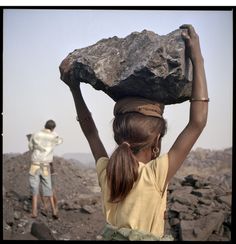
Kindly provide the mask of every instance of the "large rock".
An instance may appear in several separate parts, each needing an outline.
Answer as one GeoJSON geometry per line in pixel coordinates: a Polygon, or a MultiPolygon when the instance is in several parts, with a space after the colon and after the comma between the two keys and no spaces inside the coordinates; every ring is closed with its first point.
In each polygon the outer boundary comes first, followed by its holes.
{"type": "Polygon", "coordinates": [[[46,224],[38,222],[34,222],[31,227],[31,234],[37,238],[39,240],[55,240],[55,238],[52,232],[46,224]]]}
{"type": "Polygon", "coordinates": [[[168,34],[161,36],[151,31],[144,30],[141,32],[134,32],[124,38],[115,37],[100,40],[96,44],[83,48],[75,50],[66,57],[60,65],[61,79],[70,86],[74,85],[78,82],[88,83],[98,90],[102,90],[107,94],[115,101],[126,96],[140,96],[158,101],[167,104],[181,103],[189,99],[191,95],[192,81],[192,65],[190,60],[185,58],[185,44],[182,38],[180,28],[168,34]]]}
{"type": "Polygon", "coordinates": [[[188,221],[182,220],[180,224],[180,232],[181,240],[184,241],[207,241],[207,240],[214,231],[217,232],[224,221],[224,214],[221,212],[212,212],[212,213],[197,220],[193,221],[188,221]]]}

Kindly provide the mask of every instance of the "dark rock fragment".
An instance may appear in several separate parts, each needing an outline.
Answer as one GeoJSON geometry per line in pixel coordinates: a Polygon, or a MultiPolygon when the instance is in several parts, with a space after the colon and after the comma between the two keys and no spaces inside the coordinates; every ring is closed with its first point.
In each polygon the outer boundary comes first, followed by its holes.
{"type": "Polygon", "coordinates": [[[96,44],[83,48],[75,50],[66,57],[60,65],[61,79],[71,87],[80,82],[88,83],[98,90],[101,90],[110,96],[115,101],[127,96],[139,96],[167,104],[172,104],[184,102],[190,98],[192,86],[192,65],[189,59],[185,55],[185,43],[181,36],[181,30],[178,29],[168,34],[161,36],[151,31],[145,30],[141,32],[134,32],[124,38],[114,37],[100,40],[96,44]]]}

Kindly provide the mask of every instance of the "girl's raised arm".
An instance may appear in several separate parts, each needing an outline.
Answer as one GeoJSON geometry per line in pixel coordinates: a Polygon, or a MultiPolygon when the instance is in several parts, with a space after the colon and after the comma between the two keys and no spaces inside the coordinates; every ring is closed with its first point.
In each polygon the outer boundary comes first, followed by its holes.
{"type": "Polygon", "coordinates": [[[207,86],[204,67],[204,61],[202,56],[200,47],[199,38],[193,27],[190,25],[183,25],[179,28],[183,29],[187,29],[187,33],[183,31],[182,35],[185,41],[187,54],[190,58],[192,62],[193,66],[192,96],[190,100],[190,116],[188,124],[180,134],[170,149],[168,153],[169,161],[169,168],[167,176],[166,183],[172,178],[182,164],[185,159],[196,141],[206,125],[208,113],[208,95],[207,86]]]}
{"type": "Polygon", "coordinates": [[[70,87],[74,101],[77,113],[77,119],[80,124],[82,130],[88,142],[96,162],[101,157],[107,157],[107,153],[102,142],[101,141],[95,123],[89,110],[83,98],[80,87],[80,83],[76,86],[70,87]]]}

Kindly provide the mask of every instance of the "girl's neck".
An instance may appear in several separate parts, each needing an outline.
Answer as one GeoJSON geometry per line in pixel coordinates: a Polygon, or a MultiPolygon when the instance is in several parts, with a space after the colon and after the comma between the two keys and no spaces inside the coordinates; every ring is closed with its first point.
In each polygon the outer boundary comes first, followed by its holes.
{"type": "Polygon", "coordinates": [[[139,162],[141,162],[145,164],[149,162],[150,160],[151,162],[151,152],[150,147],[149,149],[143,150],[137,153],[135,156],[139,162]]]}

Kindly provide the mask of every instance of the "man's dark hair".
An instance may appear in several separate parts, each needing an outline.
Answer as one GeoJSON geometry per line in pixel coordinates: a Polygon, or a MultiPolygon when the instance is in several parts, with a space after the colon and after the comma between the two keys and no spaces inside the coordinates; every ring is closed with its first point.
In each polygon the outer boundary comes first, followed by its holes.
{"type": "Polygon", "coordinates": [[[50,129],[52,132],[56,126],[56,123],[52,120],[48,120],[45,125],[45,129],[50,129]]]}

